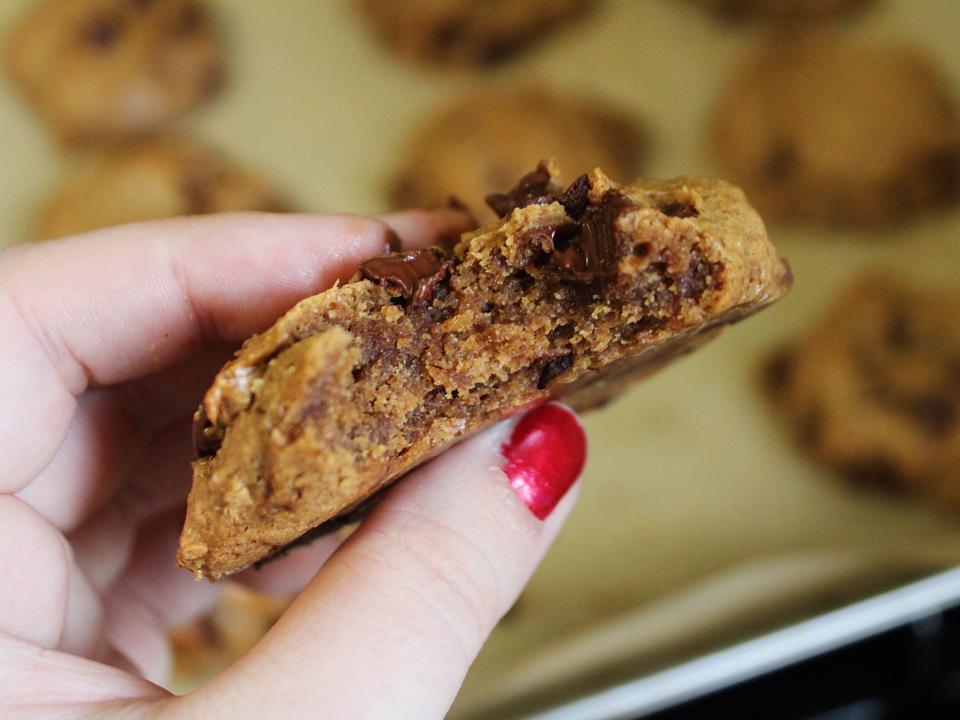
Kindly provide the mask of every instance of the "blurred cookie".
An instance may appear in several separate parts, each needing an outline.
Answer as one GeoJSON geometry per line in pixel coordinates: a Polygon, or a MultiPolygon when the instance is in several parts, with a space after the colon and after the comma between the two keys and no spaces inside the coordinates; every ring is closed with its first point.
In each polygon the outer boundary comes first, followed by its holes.
{"type": "Polygon", "coordinates": [[[725,174],[743,186],[752,202],[770,219],[809,221],[829,225],[876,226],[910,217],[955,202],[960,194],[960,123],[950,90],[932,62],[918,50],[899,46],[845,45],[825,37],[772,42],[751,57],[734,76],[719,101],[712,124],[711,144],[725,174]]]}
{"type": "Polygon", "coordinates": [[[109,140],[155,131],[214,93],[221,83],[222,74],[219,42],[211,15],[199,0],[46,0],[27,13],[7,38],[6,63],[12,77],[60,139],[69,142],[109,140]]]}
{"type": "Polygon", "coordinates": [[[766,384],[778,408],[791,424],[803,446],[814,456],[856,482],[932,491],[960,509],[960,324],[956,323],[960,300],[960,287],[940,290],[919,289],[889,280],[868,277],[849,289],[795,345],[772,356],[766,367],[766,384]]]}
{"type": "Polygon", "coordinates": [[[693,0],[727,21],[739,22],[754,20],[774,22],[787,22],[820,19],[850,14],[875,4],[876,0],[693,0]]]}
{"type": "Polygon", "coordinates": [[[256,175],[238,168],[214,151],[181,140],[161,139],[123,147],[101,154],[76,173],[41,211],[37,228],[38,238],[52,238],[125,223],[187,215],[249,210],[283,211],[287,206],[274,189],[256,175]]]}
{"type": "Polygon", "coordinates": [[[229,582],[211,611],[200,619],[175,629],[170,634],[174,657],[174,671],[180,677],[197,681],[208,678],[228,667],[254,647],[279,618],[290,602],[290,598],[269,596],[229,582]]]}
{"type": "Polygon", "coordinates": [[[498,61],[540,39],[556,26],[583,13],[593,4],[591,0],[403,0],[357,0],[369,23],[382,40],[401,53],[418,59],[458,65],[483,64],[498,61]]]}
{"type": "Polygon", "coordinates": [[[437,206],[447,202],[452,195],[484,219],[494,218],[483,201],[487,194],[508,189],[543,158],[554,157],[568,180],[602,165],[616,181],[634,177],[643,146],[643,134],[634,121],[625,111],[595,100],[551,91],[533,86],[511,88],[487,89],[473,93],[445,107],[428,119],[411,139],[403,161],[390,189],[390,202],[396,208],[437,206]]]}

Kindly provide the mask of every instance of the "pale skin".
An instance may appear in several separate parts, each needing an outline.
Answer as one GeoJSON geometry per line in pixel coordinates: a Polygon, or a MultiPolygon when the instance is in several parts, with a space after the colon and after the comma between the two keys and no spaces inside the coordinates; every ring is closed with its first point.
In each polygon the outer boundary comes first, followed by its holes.
{"type": "Polygon", "coordinates": [[[467,229],[466,217],[447,210],[406,212],[383,217],[242,214],[144,223],[0,251],[0,717],[77,718],[315,718],[443,718],[469,666],[498,619],[510,607],[567,516],[576,495],[576,484],[544,522],[536,519],[507,484],[499,451],[511,424],[494,427],[444,453],[393,488],[355,534],[339,548],[332,537],[299,549],[259,572],[245,571],[237,579],[273,593],[302,591],[268,636],[234,666],[195,691],[176,698],[163,688],[170,665],[164,631],[209,609],[220,588],[176,567],[173,559],[191,472],[190,415],[215,371],[246,336],[264,329],[295,301],[348,278],[360,261],[384,251],[391,228],[409,248],[467,229]]]}

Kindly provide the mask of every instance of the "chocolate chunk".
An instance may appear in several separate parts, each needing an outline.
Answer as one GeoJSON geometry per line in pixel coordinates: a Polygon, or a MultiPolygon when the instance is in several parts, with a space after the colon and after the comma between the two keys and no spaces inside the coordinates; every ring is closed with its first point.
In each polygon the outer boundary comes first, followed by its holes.
{"type": "Polygon", "coordinates": [[[557,197],[552,191],[551,175],[545,163],[541,162],[536,169],[524,176],[514,188],[506,193],[496,193],[486,196],[485,200],[487,204],[499,217],[504,218],[511,214],[514,209],[534,204],[545,204],[556,201],[557,197]]]}
{"type": "Polygon", "coordinates": [[[182,180],[181,189],[186,201],[187,214],[192,215],[206,214],[212,212],[213,206],[211,195],[211,186],[209,177],[198,174],[193,174],[182,180]]]}
{"type": "Polygon", "coordinates": [[[88,27],[85,36],[87,43],[98,50],[106,50],[114,46],[120,38],[120,23],[116,20],[108,18],[101,18],[88,27]]]}
{"type": "Polygon", "coordinates": [[[796,356],[794,351],[789,349],[781,349],[771,356],[763,366],[762,379],[765,386],[772,392],[776,394],[782,394],[788,387],[796,367],[796,356]]]}
{"type": "Polygon", "coordinates": [[[791,143],[782,139],[773,145],[761,169],[761,175],[771,182],[782,182],[788,179],[796,170],[798,163],[796,151],[791,143]]]}
{"type": "Polygon", "coordinates": [[[903,474],[895,461],[889,458],[879,456],[857,462],[847,463],[842,469],[842,473],[851,480],[857,483],[876,485],[888,490],[902,489],[905,481],[903,474]]]}
{"type": "Polygon", "coordinates": [[[888,320],[886,327],[886,339],[888,344],[892,349],[900,351],[908,350],[915,342],[915,338],[911,330],[910,323],[910,318],[903,308],[896,308],[892,313],[888,320]]]}
{"type": "Polygon", "coordinates": [[[630,340],[639,333],[662,329],[668,323],[669,317],[654,315],[645,315],[638,320],[627,324],[621,333],[621,337],[625,340],[630,340]]]}
{"type": "Polygon", "coordinates": [[[683,218],[695,217],[699,215],[698,210],[690,202],[672,201],[658,207],[658,209],[667,216],[683,218]]]}
{"type": "Polygon", "coordinates": [[[568,243],[568,247],[556,250],[552,256],[553,263],[580,279],[591,279],[595,277],[616,274],[619,257],[617,232],[615,224],[620,215],[631,206],[630,201],[618,192],[611,190],[606,193],[598,204],[589,206],[578,224],[578,231],[575,236],[562,238],[568,243]]]}
{"type": "Polygon", "coordinates": [[[703,258],[699,246],[695,246],[691,252],[691,258],[689,266],[677,280],[677,284],[681,294],[684,298],[699,300],[710,285],[714,276],[719,276],[722,269],[717,263],[712,263],[703,258]]]}
{"type": "Polygon", "coordinates": [[[191,3],[183,9],[177,25],[177,29],[180,34],[185,36],[193,34],[203,29],[207,23],[207,17],[201,8],[193,3],[191,3]]]}
{"type": "Polygon", "coordinates": [[[219,449],[221,441],[217,434],[216,429],[209,420],[206,415],[203,405],[201,404],[193,415],[193,444],[195,453],[198,458],[210,457],[215,455],[219,449]]]}
{"type": "Polygon", "coordinates": [[[575,220],[579,220],[589,205],[589,200],[588,195],[591,185],[588,176],[585,174],[576,178],[561,194],[558,199],[563,206],[567,214],[575,220]]]}
{"type": "Polygon", "coordinates": [[[911,398],[904,404],[905,408],[929,435],[940,438],[949,435],[957,420],[957,409],[951,399],[944,394],[930,393],[911,398]]]}
{"type": "Polygon", "coordinates": [[[538,379],[537,386],[538,389],[543,389],[555,379],[570,370],[573,365],[573,354],[571,353],[566,355],[554,358],[545,363],[542,368],[538,379]]]}
{"type": "Polygon", "coordinates": [[[548,334],[548,340],[552,342],[559,340],[569,340],[575,333],[575,329],[573,325],[569,324],[560,324],[553,328],[548,334]]]}
{"type": "Polygon", "coordinates": [[[387,229],[385,233],[385,239],[388,252],[394,253],[400,251],[402,246],[401,241],[396,232],[391,229],[387,229]]]}
{"type": "Polygon", "coordinates": [[[359,268],[361,277],[398,290],[407,301],[417,304],[430,302],[438,285],[446,278],[453,263],[437,248],[423,249],[389,254],[372,258],[361,264],[359,268]]]}

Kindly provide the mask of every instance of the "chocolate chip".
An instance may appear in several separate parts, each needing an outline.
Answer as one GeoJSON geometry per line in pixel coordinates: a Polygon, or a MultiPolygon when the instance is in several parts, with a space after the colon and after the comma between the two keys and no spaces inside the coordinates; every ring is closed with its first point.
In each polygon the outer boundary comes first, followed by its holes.
{"type": "Polygon", "coordinates": [[[773,354],[764,365],[762,371],[762,380],[765,387],[770,391],[776,394],[781,394],[788,388],[796,368],[796,356],[794,351],[789,349],[781,349],[773,354]]]}
{"type": "Polygon", "coordinates": [[[537,384],[537,389],[543,389],[554,380],[571,369],[573,365],[573,354],[571,353],[566,355],[554,358],[546,362],[543,366],[540,372],[537,384]]]}
{"type": "Polygon", "coordinates": [[[581,279],[591,279],[595,277],[616,274],[619,258],[619,233],[615,225],[620,215],[632,205],[628,199],[615,190],[608,190],[598,204],[589,206],[578,224],[580,232],[569,238],[569,247],[554,252],[552,259],[556,265],[581,279]]]}
{"type": "Polygon", "coordinates": [[[453,264],[438,248],[423,249],[390,254],[369,259],[360,265],[359,270],[362,278],[399,290],[404,299],[415,305],[430,302],[440,283],[447,277],[453,264]]]}
{"type": "Polygon", "coordinates": [[[723,267],[721,263],[712,263],[703,258],[697,246],[691,253],[690,264],[683,274],[676,280],[682,297],[689,299],[699,300],[708,287],[715,281],[715,276],[719,274],[723,267]]]}
{"type": "Polygon", "coordinates": [[[793,144],[783,138],[774,143],[761,168],[761,174],[770,182],[783,182],[796,172],[799,161],[793,144]]]}
{"type": "Polygon", "coordinates": [[[206,24],[207,19],[205,14],[198,4],[191,2],[183,10],[177,23],[177,30],[180,35],[191,35],[201,30],[206,24]]]}
{"type": "Polygon", "coordinates": [[[206,415],[203,405],[201,404],[195,412],[193,418],[193,445],[196,456],[199,458],[211,457],[215,455],[219,449],[221,442],[215,428],[206,415]]]}
{"type": "Polygon", "coordinates": [[[911,398],[905,403],[905,407],[921,427],[931,436],[941,438],[949,435],[957,421],[957,409],[953,401],[944,394],[936,393],[928,393],[911,398]]]}
{"type": "Polygon", "coordinates": [[[845,476],[854,482],[879,486],[891,490],[899,489],[903,487],[905,481],[902,473],[896,462],[889,458],[879,456],[845,464],[840,470],[845,476]]]}
{"type": "Polygon", "coordinates": [[[439,56],[443,56],[462,43],[465,37],[468,27],[462,20],[452,19],[451,20],[438,26],[433,33],[431,41],[435,54],[439,56]]]}
{"type": "Polygon", "coordinates": [[[119,40],[121,32],[120,22],[118,20],[109,18],[101,18],[88,27],[85,36],[87,44],[99,51],[104,51],[109,49],[116,45],[119,40]]]}
{"type": "Polygon", "coordinates": [[[800,443],[807,448],[817,447],[823,433],[824,417],[824,413],[822,409],[819,405],[815,404],[807,410],[800,419],[798,427],[800,443]]]}
{"type": "Polygon", "coordinates": [[[587,175],[583,174],[576,178],[561,194],[558,199],[563,206],[567,214],[575,220],[579,220],[589,205],[589,199],[588,195],[591,185],[587,175]]]}
{"type": "Polygon", "coordinates": [[[575,333],[575,329],[573,325],[569,324],[560,324],[553,328],[548,334],[548,341],[553,342],[559,340],[566,340],[571,338],[575,333]]]}
{"type": "Polygon", "coordinates": [[[669,320],[668,316],[646,315],[637,320],[626,324],[621,332],[621,337],[626,340],[630,340],[639,333],[652,331],[661,329],[666,326],[669,320]]]}
{"type": "Polygon", "coordinates": [[[557,197],[552,192],[551,176],[545,162],[541,162],[536,169],[523,177],[515,187],[506,193],[494,193],[486,196],[485,200],[487,204],[499,217],[504,218],[510,215],[515,209],[534,204],[544,204],[555,201],[557,197]]]}
{"type": "Polygon", "coordinates": [[[633,252],[634,255],[641,258],[648,256],[652,248],[651,243],[647,242],[642,242],[634,245],[633,252]]]}
{"type": "Polygon", "coordinates": [[[927,178],[934,197],[939,200],[948,200],[954,198],[960,191],[960,148],[950,148],[932,154],[925,159],[922,170],[923,177],[927,178]]]}
{"type": "Polygon", "coordinates": [[[658,207],[659,211],[668,216],[682,218],[697,217],[699,212],[692,203],[680,201],[672,201],[658,207]]]}
{"type": "Polygon", "coordinates": [[[186,201],[187,214],[192,215],[208,214],[214,211],[212,194],[211,177],[195,173],[184,178],[181,184],[181,191],[186,201]]]}
{"type": "Polygon", "coordinates": [[[885,335],[887,343],[892,349],[900,351],[908,350],[915,344],[916,340],[910,326],[910,318],[906,311],[902,308],[896,308],[891,314],[887,322],[885,335]]]}

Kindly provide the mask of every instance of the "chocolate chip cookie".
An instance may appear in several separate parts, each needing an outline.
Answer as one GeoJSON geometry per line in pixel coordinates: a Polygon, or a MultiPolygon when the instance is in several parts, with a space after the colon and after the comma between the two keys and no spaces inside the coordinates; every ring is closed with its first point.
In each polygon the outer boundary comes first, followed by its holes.
{"type": "Polygon", "coordinates": [[[283,211],[287,205],[269,184],[252,173],[239,168],[216,152],[184,140],[168,138],[133,144],[106,152],[92,159],[72,177],[42,209],[37,225],[37,237],[42,238],[59,237],[98,228],[140,221],[186,215],[248,210],[283,211]]]}
{"type": "Polygon", "coordinates": [[[765,382],[781,414],[787,419],[802,444],[812,455],[856,482],[932,492],[946,498],[960,510],[960,324],[956,323],[960,302],[960,287],[928,291],[888,279],[869,277],[849,288],[811,330],[792,346],[775,354],[766,365],[765,382]]]}
{"type": "Polygon", "coordinates": [[[443,108],[427,120],[410,140],[404,158],[390,187],[390,203],[396,208],[439,206],[453,196],[484,220],[494,218],[487,210],[484,198],[489,189],[507,187],[542,158],[551,156],[573,177],[601,165],[618,181],[634,177],[643,146],[643,133],[635,119],[622,109],[595,99],[549,90],[541,86],[525,85],[516,87],[490,88],[472,93],[443,108]]]}
{"type": "Polygon", "coordinates": [[[738,189],[722,181],[689,177],[618,185],[600,171],[578,177],[567,188],[555,183],[556,168],[542,164],[511,191],[488,198],[501,219],[463,236],[450,255],[436,248],[394,253],[363,262],[354,281],[303,300],[264,333],[250,338],[216,377],[196,415],[195,435],[198,454],[178,556],[180,565],[215,580],[272,555],[308,531],[351,514],[380,489],[455,442],[530,405],[558,396],[580,410],[610,399],[622,385],[711,339],[721,329],[786,294],[791,274],[767,238],[763,223],[738,189]]]}
{"type": "Polygon", "coordinates": [[[773,42],[755,54],[739,69],[720,99],[712,125],[712,147],[725,172],[742,185],[753,202],[771,219],[851,226],[877,226],[911,217],[955,202],[960,196],[960,124],[953,95],[932,61],[915,48],[892,46],[849,45],[825,36],[773,42]]]}
{"type": "Polygon", "coordinates": [[[205,5],[197,0],[45,0],[25,15],[7,39],[6,65],[14,81],[61,140],[71,143],[110,140],[156,131],[214,93],[221,83],[222,72],[219,41],[214,23],[205,5]]]}
{"type": "Polygon", "coordinates": [[[403,55],[440,64],[461,65],[477,65],[496,62],[530,46],[547,35],[556,27],[585,13],[594,0],[426,0],[356,0],[371,27],[384,42],[403,55]]]}
{"type": "Polygon", "coordinates": [[[723,19],[734,22],[740,22],[751,20],[786,23],[799,21],[816,20],[852,14],[875,4],[877,0],[693,0],[723,19]]]}

